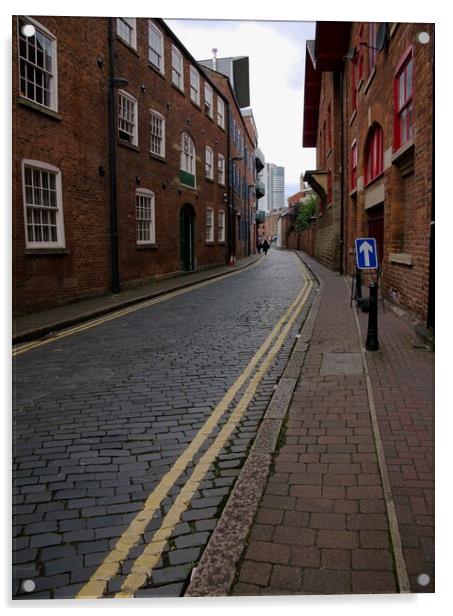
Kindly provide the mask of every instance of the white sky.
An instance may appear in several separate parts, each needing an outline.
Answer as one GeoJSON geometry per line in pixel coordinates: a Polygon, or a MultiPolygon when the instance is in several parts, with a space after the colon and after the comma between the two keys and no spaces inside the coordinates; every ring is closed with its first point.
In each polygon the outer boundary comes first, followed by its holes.
{"type": "Polygon", "coordinates": [[[315,24],[310,22],[284,21],[276,22],[272,21],[170,20],[166,19],[167,23],[179,39],[197,60],[212,58],[212,47],[218,48],[218,58],[244,55],[249,57],[250,91],[250,102],[258,132],[259,144],[267,161],[285,167],[286,198],[298,191],[299,177],[302,171],[315,168],[315,148],[302,149],[303,93],[306,39],[314,38],[315,24]]]}

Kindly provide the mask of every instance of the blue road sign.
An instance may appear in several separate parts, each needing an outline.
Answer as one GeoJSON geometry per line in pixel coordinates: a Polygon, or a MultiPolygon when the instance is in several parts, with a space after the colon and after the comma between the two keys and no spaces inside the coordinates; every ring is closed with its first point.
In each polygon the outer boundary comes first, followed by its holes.
{"type": "Polygon", "coordinates": [[[356,238],[355,242],[356,264],[359,269],[378,269],[378,262],[377,247],[375,238],[356,238]]]}

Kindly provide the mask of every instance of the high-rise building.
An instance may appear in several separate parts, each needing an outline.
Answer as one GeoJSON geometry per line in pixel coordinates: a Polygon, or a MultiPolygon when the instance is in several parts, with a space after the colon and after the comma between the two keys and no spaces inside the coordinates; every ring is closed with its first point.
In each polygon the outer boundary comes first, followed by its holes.
{"type": "Polygon", "coordinates": [[[265,165],[258,175],[258,179],[264,183],[265,189],[265,195],[259,202],[259,209],[269,213],[270,211],[279,209],[286,206],[285,199],[284,172],[284,168],[271,163],[265,163],[265,165]]]}
{"type": "Polygon", "coordinates": [[[229,78],[233,90],[240,108],[250,107],[249,71],[249,58],[246,56],[242,56],[223,58],[216,58],[217,49],[213,49],[214,58],[199,61],[199,64],[217,72],[221,73],[229,78]]]}

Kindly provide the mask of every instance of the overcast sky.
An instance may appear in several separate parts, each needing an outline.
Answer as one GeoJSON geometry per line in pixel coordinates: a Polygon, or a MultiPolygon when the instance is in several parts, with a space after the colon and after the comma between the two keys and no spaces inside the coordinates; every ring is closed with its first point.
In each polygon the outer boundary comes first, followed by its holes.
{"type": "Polygon", "coordinates": [[[303,93],[306,39],[314,38],[315,23],[296,21],[184,20],[166,19],[166,22],[183,44],[197,60],[212,58],[212,48],[218,48],[217,58],[248,55],[250,76],[250,101],[258,132],[259,144],[267,161],[285,167],[286,198],[298,191],[300,172],[315,168],[315,148],[302,149],[303,93]]]}

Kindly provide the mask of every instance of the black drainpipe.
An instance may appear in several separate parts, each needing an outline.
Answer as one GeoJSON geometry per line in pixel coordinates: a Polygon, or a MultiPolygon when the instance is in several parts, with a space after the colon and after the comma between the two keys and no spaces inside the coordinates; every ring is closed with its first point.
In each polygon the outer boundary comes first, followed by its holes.
{"type": "Polygon", "coordinates": [[[345,206],[344,202],[345,196],[344,184],[345,176],[344,169],[345,171],[345,155],[344,132],[344,120],[343,116],[344,112],[344,66],[339,74],[340,106],[340,146],[341,150],[340,161],[340,238],[340,275],[344,275],[344,268],[343,264],[345,243],[344,238],[344,232],[345,224],[344,220],[345,214],[345,206]]]}
{"type": "Polygon", "coordinates": [[[230,178],[231,177],[230,160],[231,118],[231,112],[229,103],[227,100],[228,118],[228,127],[227,150],[226,180],[227,184],[227,200],[228,222],[228,263],[230,263],[233,253],[233,219],[234,215],[233,206],[231,202],[232,192],[232,188],[230,178]]]}
{"type": "Polygon", "coordinates": [[[116,163],[116,102],[115,81],[114,27],[113,18],[109,18],[109,85],[108,108],[108,127],[109,149],[109,166],[110,188],[110,234],[111,256],[111,292],[118,295],[121,291],[119,272],[118,247],[117,203],[117,186],[116,163]]]}

